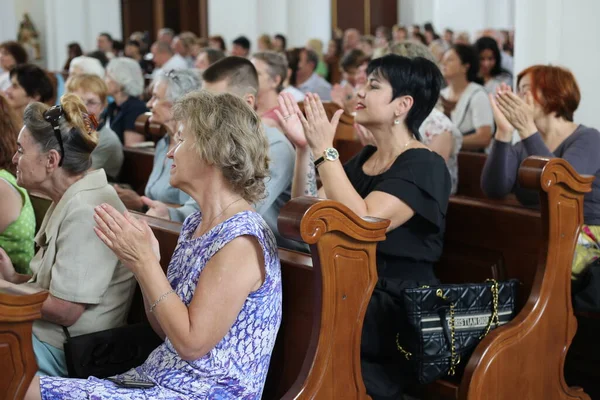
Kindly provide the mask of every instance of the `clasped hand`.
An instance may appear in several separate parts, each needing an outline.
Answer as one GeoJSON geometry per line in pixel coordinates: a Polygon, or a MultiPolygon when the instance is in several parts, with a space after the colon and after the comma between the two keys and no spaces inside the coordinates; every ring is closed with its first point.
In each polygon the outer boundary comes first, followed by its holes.
{"type": "Polygon", "coordinates": [[[291,95],[287,93],[279,95],[279,110],[275,111],[286,136],[298,147],[303,148],[308,144],[315,155],[321,153],[327,148],[332,147],[336,129],[343,110],[337,110],[330,122],[327,116],[325,109],[318,95],[310,93],[305,96],[304,106],[306,118],[302,113],[291,95]]]}
{"type": "Polygon", "coordinates": [[[526,91],[524,100],[515,94],[508,85],[503,84],[498,88],[496,96],[491,98],[495,121],[499,131],[505,132],[512,131],[513,126],[518,132],[523,140],[538,131],[534,121],[534,102],[533,97],[530,91],[526,91]]]}
{"type": "Polygon", "coordinates": [[[111,206],[107,204],[103,204],[95,208],[94,219],[97,225],[94,229],[97,236],[110,248],[126,267],[135,273],[139,273],[143,268],[147,266],[153,261],[160,261],[160,254],[158,242],[151,229],[145,221],[139,221],[127,211],[121,214],[111,206]]]}

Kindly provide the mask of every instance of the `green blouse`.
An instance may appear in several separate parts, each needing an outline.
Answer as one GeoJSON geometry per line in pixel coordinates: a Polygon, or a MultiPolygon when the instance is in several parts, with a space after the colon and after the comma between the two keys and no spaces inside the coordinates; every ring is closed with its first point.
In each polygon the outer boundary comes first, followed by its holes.
{"type": "Polygon", "coordinates": [[[10,258],[16,271],[23,274],[30,274],[29,264],[34,254],[34,237],[36,225],[34,211],[30,199],[26,190],[17,186],[16,179],[8,170],[0,170],[0,178],[8,182],[21,194],[23,201],[23,205],[18,219],[8,226],[4,232],[0,233],[0,248],[4,249],[10,258]]]}

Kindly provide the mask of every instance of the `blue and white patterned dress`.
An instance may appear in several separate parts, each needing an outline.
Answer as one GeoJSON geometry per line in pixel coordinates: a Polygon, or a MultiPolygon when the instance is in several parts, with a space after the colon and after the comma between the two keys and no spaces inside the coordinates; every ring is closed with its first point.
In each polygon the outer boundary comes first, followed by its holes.
{"type": "Polygon", "coordinates": [[[202,219],[198,212],[189,216],[184,223],[179,240],[168,269],[167,277],[180,299],[189,306],[195,291],[200,274],[211,257],[234,238],[247,234],[257,238],[263,250],[266,276],[263,285],[256,291],[249,295],[232,327],[222,340],[205,356],[195,361],[188,362],[181,359],[168,338],[147,359],[144,364],[121,375],[127,378],[154,382],[155,386],[149,389],[120,388],[111,382],[91,377],[86,380],[49,377],[42,377],[40,382],[42,399],[201,399],[260,399],[268,370],[271,355],[281,320],[282,305],[281,270],[275,238],[262,217],[255,212],[245,211],[237,214],[215,227],[199,238],[191,239],[202,219]]]}

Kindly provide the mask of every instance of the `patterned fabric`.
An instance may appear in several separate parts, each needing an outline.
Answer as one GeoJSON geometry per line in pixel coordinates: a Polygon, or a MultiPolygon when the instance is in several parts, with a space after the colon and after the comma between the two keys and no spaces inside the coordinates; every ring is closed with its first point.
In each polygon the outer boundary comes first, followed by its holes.
{"type": "Polygon", "coordinates": [[[583,225],[582,230],[579,236],[575,251],[572,267],[572,279],[578,279],[588,266],[600,257],[600,226],[583,225]]]}
{"type": "Polygon", "coordinates": [[[30,274],[29,264],[34,254],[34,237],[36,224],[34,211],[29,197],[27,191],[17,185],[15,177],[8,170],[0,170],[0,178],[7,182],[17,190],[22,197],[23,203],[19,217],[7,227],[4,231],[0,233],[0,248],[4,249],[11,260],[16,271],[23,274],[30,274]]]}
{"type": "Polygon", "coordinates": [[[194,294],[200,274],[211,257],[230,241],[239,236],[248,235],[256,237],[263,248],[266,275],[264,284],[256,291],[250,294],[232,327],[222,340],[205,356],[195,361],[189,362],[181,359],[168,338],[148,358],[144,364],[120,376],[130,379],[154,382],[155,386],[149,389],[131,389],[119,388],[112,382],[91,377],[86,380],[42,377],[40,382],[42,399],[115,399],[260,399],[265,381],[272,352],[281,320],[281,272],[276,243],[273,234],[258,213],[246,211],[237,214],[215,227],[199,238],[193,239],[193,233],[202,220],[200,212],[190,215],[184,223],[177,247],[170,262],[167,277],[181,300],[189,306],[194,294]]]}

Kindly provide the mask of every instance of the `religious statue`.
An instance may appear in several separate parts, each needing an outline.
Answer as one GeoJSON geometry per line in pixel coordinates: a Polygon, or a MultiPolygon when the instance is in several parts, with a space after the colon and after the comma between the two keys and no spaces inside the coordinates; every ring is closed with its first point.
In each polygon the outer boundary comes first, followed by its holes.
{"type": "Polygon", "coordinates": [[[18,35],[18,42],[24,47],[27,52],[29,56],[30,60],[41,60],[41,50],[40,45],[39,36],[38,32],[30,18],[28,13],[25,13],[23,19],[20,24],[18,35]]]}

